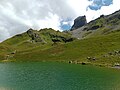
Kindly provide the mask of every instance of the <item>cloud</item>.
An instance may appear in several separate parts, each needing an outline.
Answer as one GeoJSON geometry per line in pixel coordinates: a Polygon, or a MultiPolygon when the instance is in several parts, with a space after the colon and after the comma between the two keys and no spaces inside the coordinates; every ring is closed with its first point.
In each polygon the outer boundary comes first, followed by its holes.
{"type": "MultiPolygon", "coordinates": [[[[113,0],[113,2],[111,3],[114,3],[108,6],[102,6],[101,9],[100,9],[96,11],[97,10],[88,9],[88,10],[85,14],[87,18],[87,20],[88,22],[97,18],[101,15],[108,15],[118,10],[120,10],[120,6],[118,2],[120,1],[118,0],[113,0]]],[[[109,1],[110,0],[108,0],[108,1],[109,1]]]]}
{"type": "Polygon", "coordinates": [[[72,7],[75,12],[76,15],[84,15],[88,6],[92,3],[87,0],[68,0],[68,5],[69,3],[70,7],[72,7]]]}
{"type": "Polygon", "coordinates": [[[5,34],[7,35],[0,35],[0,41],[7,39],[7,38],[12,36],[18,33],[21,33],[25,31],[30,28],[37,29],[39,29],[49,27],[56,29],[56,30],[61,29],[60,25],[62,20],[67,18],[67,17],[71,18],[75,17],[74,11],[69,5],[67,2],[68,1],[60,0],[1,0],[0,3],[0,32],[5,34]],[[8,33],[10,34],[7,34],[8,33]]]}
{"type": "Polygon", "coordinates": [[[61,20],[60,24],[61,23],[60,25],[61,29],[62,30],[69,30],[73,24],[73,22],[72,18],[69,18],[61,20]]]}
{"type": "Polygon", "coordinates": [[[52,28],[58,30],[64,30],[69,29],[72,25],[75,18],[82,15],[86,15],[87,17],[88,22],[98,17],[102,14],[104,14],[106,15],[111,13],[119,9],[120,9],[119,0],[0,0],[0,41],[2,41],[18,33],[20,33],[24,32],[30,28],[36,29],[47,28],[52,28]]]}
{"type": "Polygon", "coordinates": [[[107,6],[108,6],[112,4],[113,2],[113,0],[87,0],[92,2],[91,5],[90,5],[87,7],[93,10],[98,10],[102,8],[100,7],[107,6]]]}
{"type": "Polygon", "coordinates": [[[0,41],[5,40],[6,38],[10,38],[8,37],[10,36],[8,31],[3,27],[0,27],[0,41]]]}

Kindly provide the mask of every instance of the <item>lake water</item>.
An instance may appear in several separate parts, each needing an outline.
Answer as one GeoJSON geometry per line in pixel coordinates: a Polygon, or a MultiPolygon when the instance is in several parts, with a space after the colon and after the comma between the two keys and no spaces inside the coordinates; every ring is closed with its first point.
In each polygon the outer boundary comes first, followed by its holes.
{"type": "Polygon", "coordinates": [[[62,63],[44,62],[30,62],[28,63],[0,63],[0,90],[120,90],[120,70],[104,68],[100,67],[93,66],[70,64],[62,63]]]}

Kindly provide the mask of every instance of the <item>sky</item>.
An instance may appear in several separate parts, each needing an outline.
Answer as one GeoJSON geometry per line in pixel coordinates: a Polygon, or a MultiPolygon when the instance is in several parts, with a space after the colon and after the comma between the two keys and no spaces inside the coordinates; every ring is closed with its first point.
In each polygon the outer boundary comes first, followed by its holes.
{"type": "Polygon", "coordinates": [[[53,29],[62,31],[65,30],[70,29],[74,22],[74,19],[80,16],[86,15],[87,21],[88,22],[97,18],[101,15],[103,14],[106,15],[110,14],[120,9],[119,0],[0,0],[0,42],[7,39],[8,38],[12,37],[12,36],[26,31],[30,28],[36,29],[38,30],[44,28],[53,28],[53,29]]]}

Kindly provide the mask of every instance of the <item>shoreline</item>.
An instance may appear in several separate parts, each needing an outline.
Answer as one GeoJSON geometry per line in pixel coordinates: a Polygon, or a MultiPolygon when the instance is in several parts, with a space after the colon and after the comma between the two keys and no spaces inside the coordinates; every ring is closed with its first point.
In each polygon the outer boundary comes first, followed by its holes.
{"type": "Polygon", "coordinates": [[[105,67],[115,69],[120,69],[120,66],[116,66],[111,64],[106,64],[108,63],[104,64],[98,63],[87,62],[83,62],[71,61],[63,61],[65,60],[57,61],[51,61],[53,60],[49,61],[44,61],[46,60],[40,61],[23,61],[9,60],[1,60],[0,63],[10,63],[15,62],[13,63],[21,62],[19,63],[28,62],[57,62],[61,63],[74,64],[87,65],[89,65],[101,67],[105,67]]]}
{"type": "Polygon", "coordinates": [[[120,66],[115,66],[111,68],[117,69],[120,69],[120,66]]]}

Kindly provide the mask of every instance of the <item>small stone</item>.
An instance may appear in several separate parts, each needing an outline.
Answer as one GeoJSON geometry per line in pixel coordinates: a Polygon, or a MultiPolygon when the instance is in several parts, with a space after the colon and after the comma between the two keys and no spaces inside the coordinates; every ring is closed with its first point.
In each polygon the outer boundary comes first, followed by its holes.
{"type": "Polygon", "coordinates": [[[83,65],[86,65],[86,63],[84,62],[80,63],[83,65]]]}
{"type": "Polygon", "coordinates": [[[89,60],[93,59],[91,57],[87,57],[88,61],[89,60]]]}
{"type": "Polygon", "coordinates": [[[95,61],[97,59],[95,58],[91,59],[95,61]]]}
{"type": "Polygon", "coordinates": [[[110,55],[113,55],[113,53],[111,52],[107,53],[110,55]]]}
{"type": "Polygon", "coordinates": [[[103,55],[103,57],[108,57],[108,55],[103,55]]]}
{"type": "Polygon", "coordinates": [[[72,63],[72,61],[67,62],[70,63],[72,63]]]}

